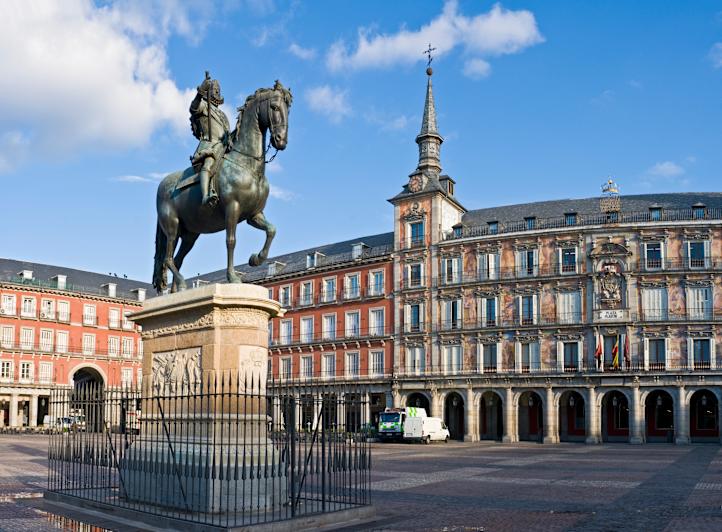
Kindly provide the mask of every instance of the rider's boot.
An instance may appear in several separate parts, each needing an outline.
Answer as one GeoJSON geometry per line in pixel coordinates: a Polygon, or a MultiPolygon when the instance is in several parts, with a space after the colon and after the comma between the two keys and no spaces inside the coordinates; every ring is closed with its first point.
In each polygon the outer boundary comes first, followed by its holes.
{"type": "Polygon", "coordinates": [[[203,192],[203,196],[202,205],[207,206],[214,206],[218,199],[217,195],[210,190],[210,175],[209,171],[204,168],[199,173],[201,188],[203,192]]]}

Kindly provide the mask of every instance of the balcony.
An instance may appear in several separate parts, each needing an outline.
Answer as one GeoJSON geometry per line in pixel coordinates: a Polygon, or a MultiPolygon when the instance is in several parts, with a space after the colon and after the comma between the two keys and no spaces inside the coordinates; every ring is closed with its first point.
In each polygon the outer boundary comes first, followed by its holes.
{"type": "Polygon", "coordinates": [[[55,321],[57,316],[55,311],[53,310],[42,310],[40,313],[40,319],[44,321],[55,321]]]}
{"type": "Polygon", "coordinates": [[[393,329],[382,326],[376,326],[365,329],[356,328],[352,327],[345,330],[327,331],[322,331],[320,334],[315,331],[311,332],[287,335],[282,335],[277,339],[270,339],[269,344],[272,347],[280,347],[295,346],[307,344],[339,343],[347,341],[368,340],[372,340],[376,338],[387,338],[393,333],[393,329]]]}
{"type": "Polygon", "coordinates": [[[71,315],[70,312],[66,312],[58,311],[57,316],[57,321],[63,323],[70,323],[71,319],[71,315]]]}
{"type": "Polygon", "coordinates": [[[351,300],[360,299],[361,297],[361,289],[358,287],[352,287],[350,288],[346,288],[344,291],[344,300],[351,300]]]}
{"type": "Polygon", "coordinates": [[[578,262],[572,265],[568,264],[564,265],[555,263],[553,264],[535,266],[531,268],[501,267],[491,271],[484,271],[473,273],[463,273],[450,277],[442,277],[434,279],[434,287],[456,286],[466,284],[470,284],[495,281],[532,279],[565,276],[569,276],[575,274],[579,275],[586,273],[586,266],[584,262],[578,262]],[[569,271],[562,271],[567,267],[569,271]]]}
{"type": "Polygon", "coordinates": [[[411,334],[418,333],[423,333],[426,329],[426,324],[422,321],[411,321],[405,325],[404,330],[407,333],[411,334]]]}
{"type": "Polygon", "coordinates": [[[298,299],[296,304],[300,307],[305,307],[310,306],[314,304],[314,299],[312,294],[302,294],[298,299]]]}
{"type": "Polygon", "coordinates": [[[682,258],[667,259],[653,258],[642,259],[635,264],[635,269],[642,272],[677,271],[693,271],[711,269],[717,270],[722,269],[722,257],[692,258],[686,257],[682,258]]]}
{"type": "Polygon", "coordinates": [[[98,324],[97,316],[96,315],[88,314],[84,314],[82,320],[82,324],[85,326],[97,326],[98,324]]]}

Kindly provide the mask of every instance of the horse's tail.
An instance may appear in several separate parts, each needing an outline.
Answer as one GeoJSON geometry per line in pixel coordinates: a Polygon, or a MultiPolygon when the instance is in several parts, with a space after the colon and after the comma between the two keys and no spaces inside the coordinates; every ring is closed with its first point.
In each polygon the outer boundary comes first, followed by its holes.
{"type": "Polygon", "coordinates": [[[167,237],[158,222],[157,225],[155,243],[155,248],[156,246],[154,262],[153,285],[159,294],[163,292],[167,286],[167,272],[166,261],[167,237]]]}

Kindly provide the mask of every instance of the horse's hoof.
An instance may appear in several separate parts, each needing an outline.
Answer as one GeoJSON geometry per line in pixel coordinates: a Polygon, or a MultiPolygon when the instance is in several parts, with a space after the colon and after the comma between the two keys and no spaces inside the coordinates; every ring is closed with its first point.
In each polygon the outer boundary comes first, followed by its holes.
{"type": "Polygon", "coordinates": [[[227,275],[227,279],[229,283],[237,284],[242,282],[240,276],[234,272],[234,273],[227,275]]]}
{"type": "Polygon", "coordinates": [[[263,261],[258,254],[255,253],[250,256],[249,261],[249,265],[254,267],[257,266],[261,265],[263,261]]]}

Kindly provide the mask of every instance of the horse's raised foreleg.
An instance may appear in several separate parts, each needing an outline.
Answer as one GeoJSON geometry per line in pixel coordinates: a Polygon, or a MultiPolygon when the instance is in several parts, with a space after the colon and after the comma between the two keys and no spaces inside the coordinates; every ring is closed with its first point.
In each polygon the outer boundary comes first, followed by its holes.
{"type": "Polygon", "coordinates": [[[254,266],[258,266],[264,262],[268,256],[271,244],[275,236],[276,232],[275,226],[266,219],[264,214],[261,212],[248,220],[248,224],[255,228],[265,231],[266,235],[266,239],[263,247],[260,253],[251,255],[249,259],[249,265],[254,266]]]}
{"type": "Polygon", "coordinates": [[[236,241],[236,230],[240,215],[240,205],[236,200],[225,205],[226,242],[227,248],[227,279],[229,283],[241,283],[240,276],[235,272],[234,265],[234,252],[236,241]]]}

